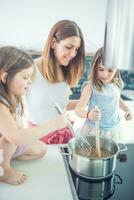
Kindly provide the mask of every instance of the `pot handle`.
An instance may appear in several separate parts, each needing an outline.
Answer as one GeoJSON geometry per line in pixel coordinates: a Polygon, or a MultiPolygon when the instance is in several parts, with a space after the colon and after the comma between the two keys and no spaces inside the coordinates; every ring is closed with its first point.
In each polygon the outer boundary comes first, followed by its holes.
{"type": "Polygon", "coordinates": [[[119,143],[117,144],[119,148],[119,152],[123,152],[129,149],[127,147],[126,145],[122,143],[119,143]]]}

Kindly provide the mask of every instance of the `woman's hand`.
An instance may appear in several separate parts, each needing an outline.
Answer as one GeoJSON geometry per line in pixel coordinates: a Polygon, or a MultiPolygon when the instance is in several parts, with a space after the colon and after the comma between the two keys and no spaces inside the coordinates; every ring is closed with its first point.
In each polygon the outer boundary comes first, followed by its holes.
{"type": "Polygon", "coordinates": [[[126,120],[131,120],[133,116],[132,117],[132,112],[129,110],[126,111],[124,116],[126,120]]]}
{"type": "Polygon", "coordinates": [[[101,111],[97,108],[98,109],[95,108],[93,109],[87,113],[87,118],[91,120],[98,121],[100,120],[101,116],[101,111]]]}

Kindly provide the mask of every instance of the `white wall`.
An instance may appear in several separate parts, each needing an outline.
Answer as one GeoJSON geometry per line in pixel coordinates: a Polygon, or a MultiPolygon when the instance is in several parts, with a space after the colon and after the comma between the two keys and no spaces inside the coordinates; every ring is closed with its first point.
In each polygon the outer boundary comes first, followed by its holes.
{"type": "Polygon", "coordinates": [[[107,0],[50,0],[0,0],[0,45],[14,45],[28,49],[33,49],[40,50],[43,48],[45,40],[47,37],[49,31],[53,24],[59,20],[64,19],[70,19],[76,21],[78,25],[79,25],[83,32],[86,45],[87,52],[93,52],[103,44],[104,34],[105,19],[106,3],[107,0]]]}

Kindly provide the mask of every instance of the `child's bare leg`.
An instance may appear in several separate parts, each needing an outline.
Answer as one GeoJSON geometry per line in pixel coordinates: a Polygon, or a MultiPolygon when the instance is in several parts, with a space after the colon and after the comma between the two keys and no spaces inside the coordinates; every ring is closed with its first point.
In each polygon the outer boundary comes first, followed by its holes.
{"type": "Polygon", "coordinates": [[[27,176],[22,172],[15,169],[11,168],[10,163],[12,156],[14,153],[16,149],[16,146],[12,144],[9,143],[4,137],[0,137],[0,148],[3,149],[3,161],[2,166],[4,169],[4,174],[1,178],[0,176],[0,181],[3,182],[10,184],[17,185],[22,183],[26,180],[27,176]]]}
{"type": "Polygon", "coordinates": [[[36,141],[35,143],[29,144],[28,145],[28,146],[24,154],[16,158],[18,160],[30,160],[42,158],[46,153],[47,151],[47,147],[44,143],[40,141],[36,141]]]}

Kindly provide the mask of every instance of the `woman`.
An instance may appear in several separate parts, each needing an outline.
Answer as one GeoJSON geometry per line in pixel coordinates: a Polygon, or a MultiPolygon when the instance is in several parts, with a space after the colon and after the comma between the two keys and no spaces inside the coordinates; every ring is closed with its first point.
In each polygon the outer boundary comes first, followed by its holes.
{"type": "MultiPolygon", "coordinates": [[[[27,94],[26,101],[28,111],[30,119],[30,125],[36,125],[48,120],[53,117],[57,115],[58,113],[54,106],[54,103],[58,103],[63,110],[65,109],[70,110],[74,108],[77,102],[78,101],[69,101],[69,91],[70,87],[75,85],[80,78],[83,72],[84,68],[85,51],[84,42],[81,30],[75,22],[68,20],[61,20],[54,25],[51,30],[47,39],[44,50],[41,57],[35,60],[36,66],[36,72],[35,79],[27,94]]],[[[42,139],[45,143],[66,143],[72,136],[68,129],[64,129],[50,134],[42,139]]]]}

